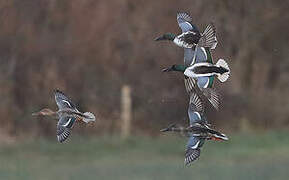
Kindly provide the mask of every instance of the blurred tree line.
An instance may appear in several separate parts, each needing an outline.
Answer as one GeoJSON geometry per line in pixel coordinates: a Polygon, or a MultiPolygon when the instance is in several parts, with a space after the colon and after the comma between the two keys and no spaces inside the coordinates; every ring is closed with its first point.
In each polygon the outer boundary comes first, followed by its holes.
{"type": "Polygon", "coordinates": [[[105,132],[114,133],[119,131],[120,107],[120,89],[125,84],[131,85],[133,100],[133,132],[149,134],[157,134],[159,128],[173,122],[186,123],[188,98],[184,88],[183,75],[175,73],[163,74],[160,69],[173,64],[183,64],[183,50],[168,42],[156,43],[152,39],[165,32],[180,32],[176,20],[176,13],[182,11],[187,12],[193,17],[193,21],[202,31],[210,21],[216,24],[219,43],[216,50],[212,52],[214,59],[223,58],[229,62],[232,72],[229,81],[223,84],[216,82],[216,86],[223,94],[222,107],[219,113],[209,108],[208,119],[219,128],[226,128],[230,130],[239,130],[245,124],[255,129],[289,127],[289,63],[288,59],[289,21],[288,9],[289,1],[273,0],[254,1],[250,0],[162,0],[158,1],[150,0],[85,0],[81,1],[63,0],[0,0],[0,97],[1,131],[14,135],[28,134],[55,135],[55,124],[51,120],[32,118],[31,113],[47,106],[56,110],[53,93],[53,88],[61,89],[79,105],[81,110],[97,113],[98,123],[87,128],[76,128],[78,132],[99,134],[105,132]]]}

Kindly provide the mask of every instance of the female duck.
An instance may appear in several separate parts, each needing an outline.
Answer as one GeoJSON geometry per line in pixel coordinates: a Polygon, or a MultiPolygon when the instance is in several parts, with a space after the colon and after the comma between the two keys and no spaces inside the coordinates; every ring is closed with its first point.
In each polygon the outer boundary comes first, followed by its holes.
{"type": "Polygon", "coordinates": [[[55,98],[55,100],[59,109],[59,110],[55,112],[47,108],[42,109],[40,112],[34,113],[31,115],[36,116],[40,116],[38,115],[46,116],[50,116],[54,117],[59,118],[59,120],[57,126],[57,138],[59,142],[63,142],[69,137],[70,133],[70,131],[76,121],[82,121],[86,123],[90,122],[91,121],[95,121],[95,117],[93,113],[87,112],[83,113],[78,110],[75,105],[68,97],[64,95],[64,93],[58,90],[55,90],[54,92],[55,98]]]}
{"type": "Polygon", "coordinates": [[[205,140],[213,140],[217,141],[228,140],[228,138],[226,135],[214,130],[207,127],[198,123],[195,123],[186,128],[181,127],[177,127],[174,125],[170,126],[167,128],[161,130],[161,132],[169,132],[167,131],[178,132],[184,134],[189,138],[187,145],[185,156],[185,165],[188,165],[199,158],[200,154],[201,148],[205,142],[205,140]]]}
{"type": "Polygon", "coordinates": [[[170,131],[174,132],[178,132],[185,135],[189,137],[189,139],[187,145],[185,156],[185,165],[188,165],[199,158],[200,154],[201,148],[205,142],[205,140],[214,140],[218,141],[223,140],[228,140],[228,137],[226,135],[219,132],[210,128],[208,123],[203,113],[204,111],[204,107],[200,98],[195,93],[191,93],[190,101],[188,109],[188,114],[190,122],[190,126],[186,128],[181,127],[177,127],[174,125],[172,125],[167,128],[161,130],[161,132],[166,132],[170,131]]]}

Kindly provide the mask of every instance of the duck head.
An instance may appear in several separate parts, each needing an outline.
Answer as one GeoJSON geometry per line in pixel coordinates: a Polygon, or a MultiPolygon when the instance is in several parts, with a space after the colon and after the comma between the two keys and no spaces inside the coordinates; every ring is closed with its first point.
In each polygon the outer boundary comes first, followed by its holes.
{"type": "Polygon", "coordinates": [[[32,113],[32,116],[52,116],[56,114],[57,113],[47,108],[45,108],[40,111],[35,113],[32,113]]]}
{"type": "Polygon", "coordinates": [[[176,124],[172,124],[170,125],[166,128],[159,130],[162,132],[172,131],[173,128],[176,128],[176,124]]]}
{"type": "Polygon", "coordinates": [[[184,65],[173,65],[167,68],[165,68],[161,71],[163,72],[167,72],[174,71],[184,72],[186,68],[184,65]]]}
{"type": "Polygon", "coordinates": [[[173,41],[175,39],[176,35],[172,33],[166,33],[161,36],[154,39],[156,40],[154,41],[167,40],[173,41]]]}
{"type": "Polygon", "coordinates": [[[176,65],[173,65],[167,68],[162,69],[162,72],[167,72],[174,71],[176,65]]]}

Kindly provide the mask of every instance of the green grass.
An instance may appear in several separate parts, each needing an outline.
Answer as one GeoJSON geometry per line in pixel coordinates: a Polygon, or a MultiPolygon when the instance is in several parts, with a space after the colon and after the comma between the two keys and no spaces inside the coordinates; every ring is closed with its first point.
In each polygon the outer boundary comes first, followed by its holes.
{"type": "Polygon", "coordinates": [[[188,167],[184,167],[183,163],[184,159],[184,147],[187,139],[169,134],[157,138],[143,137],[134,137],[124,141],[121,140],[116,137],[95,137],[87,139],[74,136],[65,144],[60,144],[54,141],[43,140],[39,140],[11,145],[0,145],[0,179],[7,180],[17,179],[26,180],[30,179],[49,180],[55,179],[60,180],[84,180],[88,179],[111,180],[171,180],[182,179],[213,180],[217,179],[224,180],[245,180],[253,180],[260,179],[265,180],[272,179],[276,180],[283,179],[288,179],[289,173],[289,133],[283,132],[273,132],[269,133],[256,135],[240,135],[231,136],[229,142],[207,142],[202,149],[200,160],[188,167]]]}

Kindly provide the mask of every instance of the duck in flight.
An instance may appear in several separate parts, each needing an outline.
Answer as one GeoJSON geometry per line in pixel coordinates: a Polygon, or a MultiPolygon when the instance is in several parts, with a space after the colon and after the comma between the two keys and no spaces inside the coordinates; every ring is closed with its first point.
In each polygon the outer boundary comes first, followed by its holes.
{"type": "Polygon", "coordinates": [[[203,33],[200,33],[200,32],[196,26],[191,23],[192,22],[192,18],[186,13],[178,13],[177,16],[177,20],[178,24],[182,31],[181,35],[176,35],[172,33],[166,33],[159,37],[155,39],[155,41],[166,40],[173,41],[177,46],[185,48],[191,48],[195,50],[196,46],[203,47],[207,47],[211,49],[215,49],[217,45],[218,42],[216,36],[216,29],[214,25],[212,23],[208,25],[203,33]]]}
{"type": "MultiPolygon", "coordinates": [[[[184,79],[185,89],[190,97],[191,93],[196,93],[200,96],[204,96],[216,110],[219,110],[220,102],[220,98],[221,96],[215,88],[213,88],[213,84],[215,77],[216,76],[203,77],[199,77],[195,78],[184,75],[184,79]]],[[[176,71],[179,72],[184,73],[188,66],[189,67],[193,62],[192,60],[195,56],[195,63],[208,63],[213,64],[213,59],[209,48],[205,48],[199,47],[195,49],[197,50],[188,49],[184,48],[184,65],[179,64],[171,66],[162,70],[164,72],[176,71]]]]}
{"type": "Polygon", "coordinates": [[[217,76],[217,77],[221,82],[225,82],[229,77],[230,73],[230,69],[228,65],[225,60],[221,59],[220,58],[216,64],[215,64],[208,62],[193,63],[189,66],[187,67],[183,65],[172,65],[171,67],[163,69],[163,72],[175,71],[179,71],[184,73],[185,76],[197,79],[201,77],[210,77],[217,76]]]}
{"type": "Polygon", "coordinates": [[[161,130],[161,132],[177,132],[183,134],[188,137],[189,137],[187,144],[185,156],[185,162],[184,160],[185,165],[189,165],[190,164],[199,158],[201,150],[201,148],[204,144],[206,140],[224,141],[228,140],[228,137],[224,134],[210,128],[210,126],[207,121],[207,120],[204,116],[204,107],[200,98],[195,93],[191,93],[190,101],[188,109],[189,122],[190,126],[186,128],[181,127],[177,127],[173,124],[168,127],[161,130]]]}
{"type": "Polygon", "coordinates": [[[217,77],[221,82],[225,82],[229,77],[230,73],[230,70],[228,65],[225,60],[221,59],[219,59],[216,64],[208,63],[207,62],[201,63],[197,63],[193,64],[185,69],[184,74],[185,76],[194,78],[205,77],[217,76],[217,77]]]}
{"type": "Polygon", "coordinates": [[[58,90],[54,90],[55,99],[56,103],[59,109],[58,111],[53,111],[49,108],[45,108],[38,112],[31,114],[34,116],[48,116],[55,117],[59,119],[57,125],[57,139],[59,142],[63,142],[69,137],[70,133],[71,130],[76,121],[82,121],[86,123],[93,121],[95,121],[95,117],[93,113],[89,112],[87,112],[83,113],[79,111],[74,103],[62,92],[58,90]]]}

